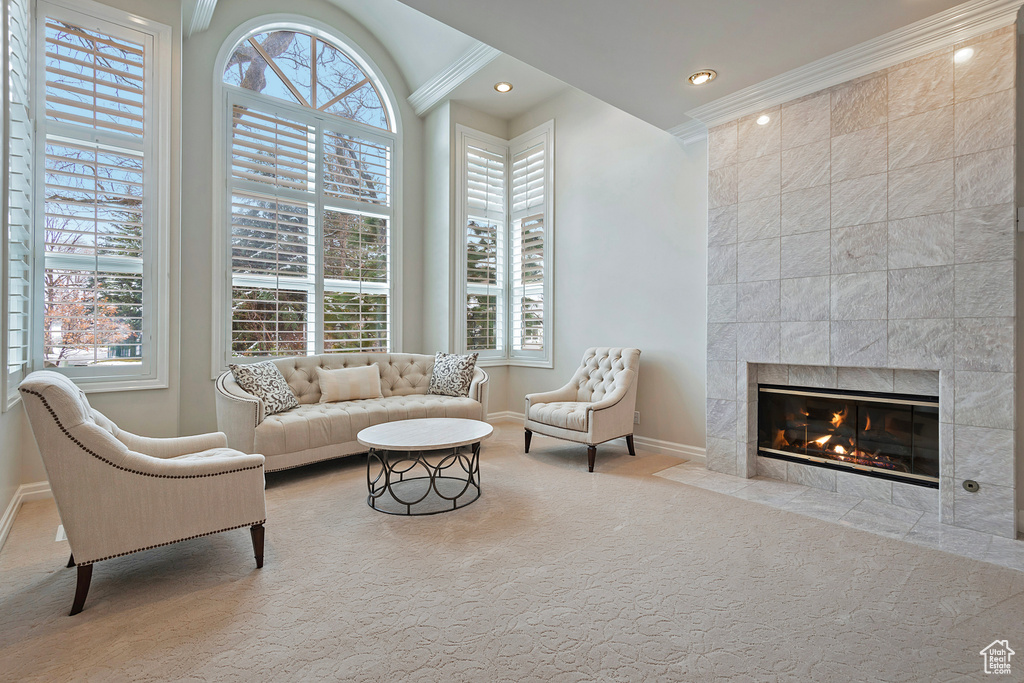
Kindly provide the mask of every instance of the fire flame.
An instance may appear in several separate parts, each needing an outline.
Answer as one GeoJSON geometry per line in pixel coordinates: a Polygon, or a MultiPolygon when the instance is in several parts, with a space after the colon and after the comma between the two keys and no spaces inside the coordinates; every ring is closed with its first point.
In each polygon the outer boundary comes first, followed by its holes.
{"type": "Polygon", "coordinates": [[[844,447],[840,445],[836,445],[834,449],[834,453],[842,455],[847,453],[844,447]]]}
{"type": "Polygon", "coordinates": [[[827,435],[814,440],[812,441],[820,446],[824,446],[824,445],[831,437],[831,435],[827,435]]]}
{"type": "Polygon", "coordinates": [[[834,427],[837,427],[844,422],[847,415],[848,408],[844,408],[841,412],[834,413],[831,422],[834,427]]]}
{"type": "Polygon", "coordinates": [[[871,424],[870,413],[866,413],[866,424],[864,430],[865,431],[870,431],[871,429],[871,424]]]}

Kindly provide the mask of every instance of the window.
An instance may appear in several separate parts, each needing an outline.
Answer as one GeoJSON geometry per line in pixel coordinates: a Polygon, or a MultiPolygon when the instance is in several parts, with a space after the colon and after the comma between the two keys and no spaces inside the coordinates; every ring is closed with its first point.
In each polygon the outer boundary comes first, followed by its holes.
{"type": "Polygon", "coordinates": [[[109,388],[166,386],[167,344],[167,240],[169,213],[169,28],[90,3],[76,2],[73,9],[55,1],[38,3],[37,130],[37,173],[41,179],[41,210],[36,217],[35,247],[41,258],[41,303],[37,365],[60,369],[82,383],[104,381],[109,388]]]}
{"type": "Polygon", "coordinates": [[[231,313],[215,323],[228,325],[225,345],[221,339],[215,369],[239,357],[265,357],[353,351],[390,351],[395,345],[394,305],[395,135],[392,111],[366,64],[333,41],[311,31],[260,28],[234,44],[223,70],[225,142],[227,257],[230,282],[226,287],[231,313]]]}
{"type": "Polygon", "coordinates": [[[5,137],[7,145],[4,151],[7,176],[5,203],[6,227],[3,270],[4,274],[4,297],[2,305],[7,334],[3,340],[3,354],[6,359],[6,370],[4,376],[4,407],[11,405],[17,396],[17,386],[27,373],[30,365],[30,349],[29,342],[31,293],[33,197],[32,192],[33,144],[33,128],[30,95],[31,17],[29,0],[8,0],[5,4],[6,70],[9,78],[5,81],[6,125],[5,137]]]}
{"type": "Polygon", "coordinates": [[[509,142],[459,126],[459,196],[460,270],[464,275],[462,292],[462,348],[479,353],[481,359],[513,364],[550,366],[552,228],[552,176],[553,122],[549,122],[509,142]]]}

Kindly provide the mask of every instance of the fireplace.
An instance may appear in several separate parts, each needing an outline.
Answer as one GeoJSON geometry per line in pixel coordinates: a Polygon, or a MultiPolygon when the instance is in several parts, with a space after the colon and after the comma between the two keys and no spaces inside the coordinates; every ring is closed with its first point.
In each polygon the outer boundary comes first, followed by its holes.
{"type": "Polygon", "coordinates": [[[937,397],[902,394],[847,391],[764,384],[758,386],[758,454],[764,457],[791,461],[935,488],[939,487],[939,401],[937,397]]]}

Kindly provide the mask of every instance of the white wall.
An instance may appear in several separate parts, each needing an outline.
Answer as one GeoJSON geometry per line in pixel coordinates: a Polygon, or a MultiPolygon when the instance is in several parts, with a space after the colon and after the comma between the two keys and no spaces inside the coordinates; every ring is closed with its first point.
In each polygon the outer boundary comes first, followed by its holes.
{"type": "Polygon", "coordinates": [[[422,121],[416,117],[406,101],[410,91],[393,60],[372,34],[345,12],[322,0],[290,0],[286,5],[274,0],[219,0],[209,30],[190,38],[185,44],[183,71],[183,111],[184,167],[189,169],[184,181],[182,269],[187,275],[182,281],[182,316],[185,321],[182,348],[180,431],[184,434],[215,430],[214,386],[211,376],[212,265],[210,255],[212,239],[212,186],[224,179],[212,178],[213,148],[213,125],[220,125],[221,115],[215,116],[213,106],[214,63],[221,46],[236,27],[254,17],[285,12],[329,24],[356,44],[372,59],[395,94],[403,138],[402,229],[404,264],[402,271],[403,321],[403,350],[418,351],[422,345],[423,313],[422,266],[424,207],[422,121]]]}
{"type": "Polygon", "coordinates": [[[705,400],[706,198],[707,176],[706,145],[684,147],[669,134],[573,88],[511,122],[509,136],[516,136],[552,118],[555,122],[555,252],[553,369],[510,367],[505,391],[510,411],[522,412],[524,394],[556,388],[568,381],[588,346],[635,346],[642,350],[637,409],[643,414],[636,435],[703,448],[705,441],[705,400]]]}

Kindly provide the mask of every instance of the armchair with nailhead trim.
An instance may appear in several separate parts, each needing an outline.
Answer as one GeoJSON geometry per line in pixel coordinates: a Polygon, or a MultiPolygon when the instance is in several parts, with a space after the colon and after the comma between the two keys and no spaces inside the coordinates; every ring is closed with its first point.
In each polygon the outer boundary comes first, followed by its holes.
{"type": "Polygon", "coordinates": [[[150,438],[127,433],[91,407],[84,393],[67,376],[49,370],[31,373],[19,387],[72,553],[67,567],[77,566],[78,580],[71,616],[82,611],[96,562],[223,531],[249,526],[257,565],[262,568],[265,513],[263,456],[229,449],[223,432],[175,438],[150,438]]]}

